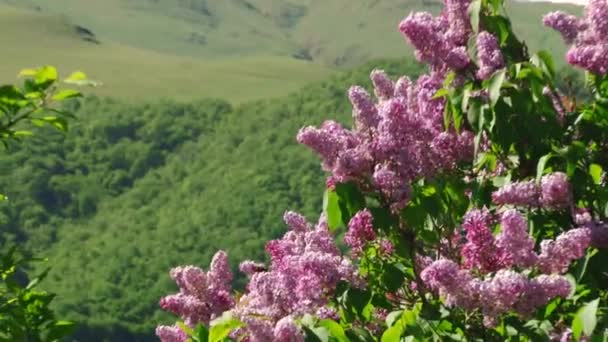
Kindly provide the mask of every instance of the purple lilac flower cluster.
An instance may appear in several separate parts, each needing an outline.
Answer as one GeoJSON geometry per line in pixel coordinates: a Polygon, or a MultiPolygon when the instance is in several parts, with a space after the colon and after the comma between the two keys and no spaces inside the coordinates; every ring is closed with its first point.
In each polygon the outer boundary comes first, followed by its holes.
{"type": "Polygon", "coordinates": [[[284,218],[290,229],[281,239],[270,241],[265,248],[270,255],[271,261],[267,271],[262,265],[249,261],[242,263],[241,268],[246,269],[250,277],[246,292],[238,301],[232,310],[233,314],[248,325],[239,331],[239,335],[252,342],[259,341],[303,341],[303,334],[294,323],[294,319],[307,313],[314,314],[321,309],[328,310],[325,306],[339,281],[345,280],[355,284],[360,283],[354,266],[346,259],[341,256],[323,218],[315,227],[307,222],[305,218],[292,212],[287,212],[284,218]]]}
{"type": "Polygon", "coordinates": [[[478,34],[476,43],[477,47],[477,53],[479,68],[477,72],[477,77],[482,80],[488,79],[498,70],[504,67],[505,63],[497,38],[490,33],[483,31],[478,34]]]}
{"type": "MultiPolygon", "coordinates": [[[[469,18],[468,10],[471,0],[446,0],[444,10],[437,18],[426,12],[412,13],[400,23],[399,28],[410,44],[414,46],[416,58],[420,61],[429,64],[433,72],[444,73],[448,70],[460,71],[472,65],[467,50],[467,44],[473,32],[469,18]]],[[[482,31],[476,37],[478,70],[476,74],[479,79],[484,80],[488,78],[496,71],[504,67],[504,61],[498,40],[490,32],[482,31]]]]}
{"type": "Polygon", "coordinates": [[[560,11],[552,12],[546,15],[543,20],[545,25],[554,29],[559,32],[567,43],[573,45],[566,55],[568,63],[580,67],[596,74],[602,75],[608,73],[608,2],[605,0],[590,0],[586,8],[585,15],[582,19],[560,11]]]}
{"type": "Polygon", "coordinates": [[[357,255],[362,252],[366,244],[376,238],[376,234],[373,228],[373,217],[370,211],[366,209],[359,212],[353,216],[348,225],[348,230],[344,238],[344,241],[347,246],[351,247],[353,253],[357,255]]]}
{"type": "Polygon", "coordinates": [[[349,97],[352,104],[355,127],[350,131],[335,121],[327,121],[318,128],[308,127],[301,129],[298,135],[298,141],[312,149],[321,156],[323,169],[332,173],[331,183],[338,182],[355,181],[364,189],[378,189],[395,211],[405,207],[409,199],[411,191],[411,183],[422,177],[430,177],[443,170],[453,169],[459,161],[471,160],[473,152],[473,133],[465,130],[459,133],[452,130],[445,131],[443,117],[445,99],[433,99],[435,94],[442,86],[442,79],[437,73],[420,77],[416,83],[411,82],[407,77],[403,77],[395,83],[382,71],[374,70],[371,75],[378,101],[374,101],[370,95],[363,88],[356,86],[349,89],[349,97]]]}
{"type": "Polygon", "coordinates": [[[534,207],[541,207],[556,210],[566,209],[572,203],[572,196],[571,187],[566,175],[561,172],[556,172],[551,174],[543,176],[539,185],[532,181],[527,181],[512,183],[504,186],[492,194],[492,199],[495,204],[534,207]]]}
{"type": "MultiPolygon", "coordinates": [[[[194,326],[199,323],[208,324],[210,320],[220,316],[224,312],[230,309],[234,304],[234,300],[231,294],[231,283],[233,275],[230,270],[226,253],[220,250],[213,257],[209,271],[205,272],[201,269],[194,266],[176,267],[171,270],[170,275],[180,288],[180,293],[163,297],[160,301],[160,307],[181,317],[187,325],[194,326]]],[[[164,341],[185,341],[185,335],[178,327],[159,326],[156,331],[157,335],[164,341]]]]}
{"type": "Polygon", "coordinates": [[[434,261],[421,272],[421,278],[427,287],[438,292],[445,300],[446,304],[460,307],[466,310],[480,310],[484,316],[484,323],[488,326],[493,326],[501,315],[512,311],[522,316],[529,315],[555,297],[567,297],[571,289],[570,284],[566,278],[560,275],[566,271],[571,262],[582,257],[591,243],[592,231],[586,227],[572,229],[560,235],[554,240],[545,240],[541,242],[541,250],[538,254],[534,252],[534,241],[528,232],[528,223],[522,215],[514,209],[509,209],[500,215],[501,230],[497,236],[492,235],[491,225],[494,220],[488,210],[471,210],[465,217],[463,227],[466,232],[467,241],[461,250],[462,264],[445,258],[434,261]],[[524,270],[531,270],[541,273],[531,279],[524,270]]]}
{"type": "MultiPolygon", "coordinates": [[[[194,266],[179,267],[172,270],[171,275],[180,287],[180,293],[162,298],[160,307],[179,315],[190,327],[200,323],[208,325],[210,321],[228,310],[247,325],[232,333],[250,342],[263,341],[298,342],[303,341],[304,335],[293,320],[307,313],[314,314],[318,311],[331,310],[325,307],[338,282],[345,280],[356,285],[361,285],[361,279],[357,276],[355,267],[346,259],[342,257],[329,231],[323,217],[315,227],[301,215],[288,211],[284,216],[284,220],[291,229],[281,239],[270,241],[266,247],[271,259],[270,266],[251,261],[244,261],[239,268],[250,277],[245,294],[236,301],[229,294],[232,275],[228,266],[227,255],[223,252],[218,252],[211,263],[210,271],[206,273],[194,266]]],[[[186,335],[176,326],[159,326],[156,331],[163,342],[186,342],[186,335]]]]}

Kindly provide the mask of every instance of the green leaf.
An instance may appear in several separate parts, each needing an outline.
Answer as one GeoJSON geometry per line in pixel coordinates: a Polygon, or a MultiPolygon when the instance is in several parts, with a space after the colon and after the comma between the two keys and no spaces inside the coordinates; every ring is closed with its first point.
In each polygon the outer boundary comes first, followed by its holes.
{"type": "Polygon", "coordinates": [[[553,157],[553,154],[550,153],[540,158],[537,164],[536,181],[536,183],[540,183],[540,181],[543,175],[546,165],[549,160],[549,159],[553,157]]]}
{"type": "Polygon", "coordinates": [[[59,340],[62,338],[67,336],[72,333],[76,326],[75,322],[67,321],[57,321],[49,328],[49,332],[47,337],[48,341],[59,340]]]}
{"type": "Polygon", "coordinates": [[[71,98],[75,98],[82,97],[81,93],[75,90],[67,89],[60,91],[52,97],[53,100],[60,101],[71,98]]]}
{"type": "Polygon", "coordinates": [[[403,310],[397,310],[399,311],[394,311],[388,314],[385,320],[387,326],[389,327],[393,326],[398,319],[402,316],[403,312],[403,310]]]}
{"type": "Polygon", "coordinates": [[[359,211],[365,208],[365,198],[361,192],[356,184],[352,182],[346,183],[339,183],[335,185],[335,191],[339,197],[339,203],[341,214],[342,222],[347,225],[352,217],[359,211]]]}
{"type": "Polygon", "coordinates": [[[36,69],[28,68],[27,69],[23,69],[18,73],[18,77],[34,77],[37,73],[38,72],[36,69]]]}
{"type": "Polygon", "coordinates": [[[225,315],[215,320],[210,323],[209,336],[209,342],[220,342],[224,340],[232,331],[245,325],[241,321],[235,318],[230,315],[225,315]]]}
{"type": "Polygon", "coordinates": [[[14,101],[21,100],[25,98],[23,94],[14,86],[10,85],[3,85],[5,86],[0,86],[0,100],[7,101],[14,101]]]}
{"type": "Polygon", "coordinates": [[[394,265],[389,264],[384,267],[382,278],[382,282],[386,287],[389,292],[393,292],[399,289],[403,284],[405,280],[405,276],[401,270],[394,265]]]}
{"type": "Polygon", "coordinates": [[[327,219],[327,223],[331,232],[335,231],[335,230],[344,225],[343,224],[339,202],[339,197],[336,192],[327,189],[324,194],[323,203],[323,208],[325,215],[327,219]]]}
{"type": "Polygon", "coordinates": [[[449,93],[448,89],[442,88],[436,92],[432,98],[432,99],[436,99],[444,97],[448,95],[449,93]]]}
{"type": "Polygon", "coordinates": [[[570,284],[570,288],[571,290],[567,297],[568,299],[572,298],[572,297],[576,292],[577,285],[577,281],[575,277],[571,274],[566,274],[565,277],[568,281],[570,284]]]}
{"type": "Polygon", "coordinates": [[[87,75],[84,73],[80,71],[75,71],[67,78],[63,81],[84,81],[88,79],[87,75]]]}
{"type": "Polygon", "coordinates": [[[184,332],[188,335],[190,336],[194,335],[194,331],[187,325],[183,322],[177,322],[176,325],[184,332]]]}
{"type": "Polygon", "coordinates": [[[44,66],[37,70],[37,71],[34,77],[35,77],[35,83],[39,85],[46,85],[52,83],[56,81],[58,77],[57,69],[51,66],[44,66]]]}
{"type": "Polygon", "coordinates": [[[477,33],[479,29],[480,14],[482,5],[482,1],[480,0],[473,0],[470,4],[468,10],[471,26],[474,32],[477,33]]]}
{"type": "Polygon", "coordinates": [[[202,324],[199,323],[195,328],[192,336],[194,341],[197,342],[208,342],[209,340],[209,332],[207,328],[202,324]]]}
{"type": "Polygon", "coordinates": [[[592,163],[589,167],[589,173],[593,180],[595,184],[601,184],[601,178],[603,171],[603,167],[598,164],[592,163]]]}
{"type": "Polygon", "coordinates": [[[339,342],[347,342],[349,341],[345,333],[343,328],[336,322],[332,320],[326,319],[321,321],[320,321],[319,325],[327,329],[332,337],[336,338],[339,342]]]}
{"type": "Polygon", "coordinates": [[[395,342],[400,341],[400,339],[404,329],[404,325],[398,323],[386,330],[383,334],[381,338],[381,342],[395,342]]]}
{"type": "Polygon", "coordinates": [[[305,333],[305,342],[327,342],[328,338],[323,339],[324,336],[319,336],[317,331],[306,326],[302,326],[302,328],[305,333]]]}
{"type": "Polygon", "coordinates": [[[588,337],[592,336],[592,334],[596,326],[597,322],[597,311],[599,303],[599,298],[598,298],[584,305],[576,314],[572,323],[572,330],[574,339],[578,341],[582,334],[583,335],[588,337]]]}
{"type": "Polygon", "coordinates": [[[493,108],[499,100],[500,96],[500,92],[506,76],[506,70],[501,70],[493,75],[489,81],[489,88],[488,86],[490,102],[493,108]]]}
{"type": "Polygon", "coordinates": [[[76,71],[63,81],[65,83],[80,86],[90,86],[95,87],[100,86],[103,84],[100,82],[88,79],[87,75],[82,72],[78,71],[76,71]]]}
{"type": "Polygon", "coordinates": [[[8,197],[0,193],[0,201],[4,201],[8,200],[8,197]]]}
{"type": "Polygon", "coordinates": [[[554,78],[556,73],[555,70],[555,65],[551,55],[549,52],[542,50],[535,54],[532,58],[532,63],[540,67],[552,78],[554,78]]]}

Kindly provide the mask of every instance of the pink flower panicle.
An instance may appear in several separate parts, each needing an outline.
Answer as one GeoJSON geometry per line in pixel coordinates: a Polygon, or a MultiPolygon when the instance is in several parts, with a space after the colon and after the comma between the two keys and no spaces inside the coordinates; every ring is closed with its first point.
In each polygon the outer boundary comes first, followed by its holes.
{"type": "Polygon", "coordinates": [[[365,210],[360,211],[353,216],[348,225],[348,230],[344,238],[345,244],[350,247],[355,254],[361,253],[366,244],[376,238],[376,234],[373,228],[373,216],[369,210],[365,209],[365,210]]]}
{"type": "Polygon", "coordinates": [[[392,98],[394,96],[395,88],[395,84],[383,70],[374,69],[371,73],[370,77],[373,83],[375,91],[376,98],[383,100],[392,98]]]}
{"type": "Polygon", "coordinates": [[[163,325],[157,327],[155,332],[161,341],[162,342],[186,342],[188,338],[185,332],[184,332],[177,326],[161,326],[163,325]]]}
{"type": "Polygon", "coordinates": [[[180,288],[180,293],[163,297],[160,301],[161,308],[180,316],[187,325],[194,326],[199,323],[208,324],[210,320],[215,318],[225,311],[230,309],[234,305],[234,301],[231,295],[231,288],[232,274],[228,266],[227,256],[224,251],[219,251],[214,255],[209,272],[205,272],[199,268],[192,266],[178,267],[171,270],[171,276],[180,288]]]}
{"type": "Polygon", "coordinates": [[[432,70],[443,72],[449,69],[458,71],[470,65],[470,60],[466,51],[466,45],[472,31],[467,11],[470,0],[448,0],[444,11],[438,18],[427,12],[412,13],[400,23],[399,29],[410,44],[414,46],[417,60],[430,64],[432,70]]]}
{"type": "Polygon", "coordinates": [[[489,211],[485,209],[483,210],[471,210],[465,215],[463,227],[466,233],[466,242],[462,248],[461,253],[463,257],[466,268],[477,268],[485,272],[491,272],[497,270],[500,265],[500,255],[496,253],[496,245],[494,237],[490,228],[491,218],[489,211]]]}
{"type": "Polygon", "coordinates": [[[601,75],[608,73],[608,3],[604,0],[590,0],[586,8],[584,18],[580,19],[568,14],[561,12],[553,12],[546,15],[543,20],[545,25],[553,28],[559,32],[567,43],[572,45],[566,56],[567,62],[596,74],[601,75]]]}
{"type": "Polygon", "coordinates": [[[550,27],[559,32],[566,43],[570,44],[574,43],[576,38],[579,33],[579,29],[580,25],[579,20],[576,16],[560,11],[554,11],[556,12],[551,12],[545,15],[543,19],[544,26],[550,27]]]}
{"type": "MultiPolygon", "coordinates": [[[[281,239],[270,241],[266,248],[271,257],[271,263],[266,270],[260,270],[251,274],[246,293],[241,297],[232,310],[235,315],[248,325],[238,333],[252,341],[284,341],[298,341],[301,336],[298,328],[294,326],[292,318],[308,313],[313,314],[327,305],[331,295],[340,281],[346,281],[356,284],[361,282],[354,267],[349,260],[342,257],[328,229],[327,224],[322,216],[317,225],[313,226],[307,222],[303,225],[300,219],[297,225],[290,224],[291,229],[281,239]]],[[[285,215],[285,221],[289,224],[296,215],[285,215]]]]}
{"type": "Polygon", "coordinates": [[[333,308],[325,306],[320,308],[316,311],[316,316],[321,319],[328,319],[336,321],[340,321],[340,316],[337,310],[333,308]]]}
{"type": "Polygon", "coordinates": [[[477,72],[477,77],[482,80],[488,79],[498,70],[504,67],[505,63],[500,48],[499,43],[496,37],[490,33],[483,31],[477,35],[477,56],[479,65],[479,69],[477,72]]]}
{"type": "Polygon", "coordinates": [[[458,162],[471,159],[473,155],[473,135],[470,131],[462,130],[459,134],[452,130],[445,131],[443,115],[446,99],[433,99],[434,95],[443,85],[442,75],[436,73],[420,77],[415,84],[403,77],[394,85],[382,71],[375,70],[370,77],[374,80],[379,100],[373,103],[368,93],[362,87],[352,87],[349,93],[355,118],[355,128],[349,131],[336,122],[325,122],[320,128],[308,127],[301,129],[298,135],[298,141],[312,149],[321,157],[324,170],[331,172],[332,181],[337,182],[353,181],[360,184],[365,184],[372,178],[374,188],[383,195],[394,211],[402,209],[407,205],[411,191],[411,184],[422,177],[431,177],[441,172],[454,169],[458,162]]]}
{"type": "Polygon", "coordinates": [[[279,342],[304,342],[305,338],[303,331],[296,325],[292,317],[287,316],[278,321],[274,329],[274,341],[279,342]]]}
{"type": "Polygon", "coordinates": [[[421,278],[426,285],[433,290],[438,291],[441,296],[445,298],[447,305],[457,306],[470,310],[480,309],[484,316],[484,324],[489,327],[494,326],[500,316],[509,312],[514,312],[522,316],[530,315],[535,309],[547,304],[553,297],[567,297],[570,291],[570,284],[565,277],[556,275],[543,275],[530,279],[520,273],[504,269],[499,270],[492,276],[481,279],[473,277],[468,270],[461,270],[457,264],[447,259],[441,259],[434,262],[421,272],[421,278]]]}
{"type": "Polygon", "coordinates": [[[522,215],[514,209],[510,209],[502,214],[500,223],[501,227],[501,231],[497,237],[496,245],[501,254],[502,259],[501,264],[508,267],[517,266],[526,268],[535,265],[537,261],[537,257],[534,251],[534,247],[535,243],[533,238],[528,234],[528,223],[522,215]]]}
{"type": "Polygon", "coordinates": [[[567,208],[572,203],[572,194],[569,181],[567,180],[567,175],[561,172],[556,172],[542,177],[541,182],[541,194],[540,201],[542,206],[546,208],[559,209],[567,208]]]}
{"type": "MultiPolygon", "coordinates": [[[[502,315],[512,312],[524,317],[528,317],[555,297],[565,298],[570,294],[571,286],[568,280],[560,274],[566,272],[572,262],[584,256],[588,247],[593,243],[593,229],[600,226],[606,230],[604,223],[586,222],[583,227],[570,230],[560,235],[554,240],[542,241],[539,255],[534,250],[534,240],[528,231],[528,222],[517,210],[511,209],[504,211],[500,216],[500,231],[495,239],[489,228],[493,219],[488,210],[471,210],[465,215],[463,226],[467,240],[461,251],[463,261],[462,265],[443,256],[438,260],[421,264],[418,268],[423,270],[420,275],[425,286],[439,294],[447,305],[459,307],[468,311],[480,310],[484,316],[484,324],[489,327],[494,326],[502,315]],[[530,270],[536,270],[542,273],[533,278],[529,278],[530,270]]],[[[428,257],[418,256],[416,260],[428,260],[428,257]]]]}
{"type": "Polygon", "coordinates": [[[561,234],[554,240],[543,240],[541,243],[541,252],[538,258],[538,265],[540,270],[545,273],[562,273],[566,272],[571,262],[584,256],[587,248],[590,246],[592,237],[590,228],[576,228],[561,234]]]}
{"type": "Polygon", "coordinates": [[[572,203],[572,194],[570,184],[565,173],[560,172],[555,172],[542,177],[540,186],[533,181],[527,181],[511,183],[504,186],[492,193],[492,199],[495,204],[502,205],[509,205],[527,207],[540,207],[551,210],[560,210],[568,208],[572,203]]]}
{"type": "Polygon", "coordinates": [[[353,108],[353,116],[359,129],[362,130],[369,128],[376,127],[379,120],[377,109],[370,95],[363,87],[358,86],[354,86],[349,89],[348,95],[353,108]]]}
{"type": "Polygon", "coordinates": [[[391,255],[394,253],[395,249],[394,244],[388,239],[384,238],[380,240],[379,245],[379,251],[381,255],[386,257],[391,255]]]}
{"type": "Polygon", "coordinates": [[[507,184],[492,194],[492,199],[495,204],[504,205],[509,205],[531,207],[537,207],[539,203],[540,188],[532,181],[527,181],[525,182],[519,182],[507,184]]]}

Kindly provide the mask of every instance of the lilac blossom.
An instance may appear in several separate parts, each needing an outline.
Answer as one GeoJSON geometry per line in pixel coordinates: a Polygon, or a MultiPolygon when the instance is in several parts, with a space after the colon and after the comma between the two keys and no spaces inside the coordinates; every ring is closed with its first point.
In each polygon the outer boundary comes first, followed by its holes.
{"type": "Polygon", "coordinates": [[[561,34],[563,39],[569,44],[573,43],[579,33],[579,29],[580,25],[579,20],[576,16],[560,11],[554,11],[556,12],[551,12],[545,15],[543,19],[544,26],[550,27],[557,31],[561,34]]]}
{"type": "Polygon", "coordinates": [[[278,342],[304,342],[305,339],[303,331],[296,325],[292,317],[288,316],[278,321],[274,329],[274,337],[273,341],[278,342]]]}
{"type": "MultiPolygon", "coordinates": [[[[340,281],[346,281],[356,284],[360,284],[355,268],[348,260],[342,257],[328,229],[326,220],[322,216],[317,225],[303,224],[299,221],[281,239],[270,241],[265,248],[270,255],[271,262],[267,270],[253,273],[245,293],[236,304],[232,312],[248,325],[239,333],[253,341],[269,341],[281,337],[299,338],[295,331],[289,324],[289,319],[308,313],[313,314],[328,303],[331,295],[340,281]],[[307,227],[304,231],[301,227],[307,227]]],[[[284,215],[288,224],[295,215],[284,215]]]]}
{"type": "Polygon", "coordinates": [[[340,321],[340,316],[337,310],[331,307],[326,306],[319,308],[316,313],[316,316],[321,319],[328,319],[336,321],[340,321]]]}
{"type": "Polygon", "coordinates": [[[332,182],[354,181],[363,187],[371,178],[373,187],[383,195],[393,211],[399,211],[406,206],[410,198],[412,183],[423,177],[431,177],[441,172],[453,170],[459,161],[470,160],[473,156],[473,134],[466,130],[456,133],[453,129],[445,130],[443,115],[446,99],[434,98],[435,93],[443,86],[442,76],[437,73],[421,76],[414,85],[408,78],[402,78],[394,85],[383,72],[375,70],[371,76],[374,81],[379,100],[373,103],[368,93],[362,87],[353,87],[349,92],[355,118],[355,128],[349,130],[334,122],[325,122],[320,128],[308,127],[301,129],[298,135],[298,141],[314,150],[321,157],[323,169],[331,173],[332,182]]]}
{"type": "Polygon", "coordinates": [[[366,244],[376,238],[376,234],[373,228],[373,216],[369,210],[365,209],[365,210],[360,211],[353,216],[348,225],[348,230],[344,238],[345,244],[350,247],[355,254],[361,253],[366,244]]]}
{"type": "Polygon", "coordinates": [[[541,252],[538,258],[538,265],[540,270],[544,273],[564,273],[568,268],[571,262],[584,256],[587,249],[591,243],[591,231],[587,228],[576,228],[561,234],[554,240],[543,240],[541,243],[541,252]]]}
{"type": "Polygon", "coordinates": [[[167,296],[160,300],[160,306],[164,309],[180,316],[187,325],[194,326],[198,323],[208,324],[210,320],[221,315],[224,311],[228,310],[234,305],[234,301],[230,293],[231,289],[232,274],[228,266],[227,256],[224,251],[219,251],[214,255],[209,271],[205,272],[199,268],[193,266],[177,267],[171,270],[170,275],[176,282],[180,289],[179,293],[167,296]]]}
{"type": "Polygon", "coordinates": [[[416,58],[420,61],[428,63],[434,71],[444,72],[449,69],[458,71],[465,68],[471,63],[466,50],[466,46],[472,31],[468,14],[469,0],[447,0],[445,11],[438,17],[426,12],[412,13],[399,24],[400,30],[410,44],[414,46],[416,58]]]}
{"type": "Polygon", "coordinates": [[[492,199],[495,204],[505,205],[506,204],[518,206],[524,206],[531,207],[539,205],[540,188],[532,181],[526,181],[524,182],[510,183],[500,188],[499,190],[492,193],[492,199]]]}
{"type": "Polygon", "coordinates": [[[585,11],[585,15],[581,20],[571,15],[561,12],[553,12],[546,15],[543,20],[546,25],[555,29],[559,32],[567,43],[572,45],[570,49],[566,54],[566,58],[567,62],[596,74],[601,75],[608,73],[608,3],[604,0],[590,0],[585,11]]]}
{"type": "Polygon", "coordinates": [[[171,326],[161,326],[163,325],[157,327],[155,332],[161,341],[162,342],[186,342],[188,338],[185,332],[183,332],[177,325],[171,326]]]}
{"type": "Polygon", "coordinates": [[[551,174],[543,176],[541,180],[541,194],[540,201],[542,206],[546,208],[563,209],[570,205],[572,200],[572,196],[570,184],[565,173],[560,172],[556,172],[551,174]]]}
{"type": "Polygon", "coordinates": [[[504,67],[504,59],[497,39],[493,34],[483,31],[477,35],[477,56],[479,65],[479,69],[477,72],[477,77],[482,80],[488,79],[498,70],[504,67]]]}
{"type": "Polygon", "coordinates": [[[357,86],[353,86],[348,90],[348,95],[353,108],[353,117],[358,127],[363,131],[365,128],[376,127],[379,119],[376,106],[368,92],[363,87],[357,86]]]}
{"type": "Polygon", "coordinates": [[[511,270],[501,269],[492,276],[481,278],[474,277],[466,270],[460,269],[458,264],[446,259],[441,259],[434,262],[420,273],[424,283],[431,289],[437,291],[444,298],[447,305],[460,307],[466,310],[480,310],[484,316],[484,324],[489,327],[493,327],[502,314],[513,312],[525,317],[529,315],[536,309],[548,303],[554,297],[567,297],[571,289],[570,283],[565,277],[557,275],[540,275],[535,278],[530,279],[523,274],[511,270]]]}
{"type": "Polygon", "coordinates": [[[376,98],[383,100],[393,98],[395,89],[395,84],[383,70],[374,69],[371,73],[370,77],[373,83],[375,91],[376,98]]]}
{"type": "Polygon", "coordinates": [[[394,244],[388,239],[384,238],[380,240],[379,245],[379,251],[381,256],[387,257],[393,254],[395,250],[394,244]]]}
{"type": "Polygon", "coordinates": [[[467,268],[477,268],[485,272],[489,272],[497,270],[500,266],[501,255],[497,253],[496,242],[490,229],[491,217],[487,209],[482,210],[471,210],[465,216],[464,221],[462,226],[466,233],[466,242],[462,248],[461,253],[464,259],[464,263],[467,268]]]}
{"type": "Polygon", "coordinates": [[[502,262],[503,266],[511,266],[532,267],[537,261],[537,257],[534,251],[534,239],[528,234],[528,223],[522,215],[512,208],[503,213],[500,221],[501,231],[497,237],[496,245],[501,252],[502,262]]]}

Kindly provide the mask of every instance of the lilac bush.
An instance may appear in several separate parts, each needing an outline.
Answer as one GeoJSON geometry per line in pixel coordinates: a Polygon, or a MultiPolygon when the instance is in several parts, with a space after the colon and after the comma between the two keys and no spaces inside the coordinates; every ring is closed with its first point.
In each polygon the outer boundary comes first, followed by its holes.
{"type": "Polygon", "coordinates": [[[216,254],[207,273],[195,266],[178,267],[170,272],[181,291],[161,299],[161,307],[181,317],[176,326],[159,326],[156,333],[162,341],[288,341],[515,340],[562,341],[600,339],[608,333],[608,264],[608,191],[605,171],[608,165],[608,6],[605,0],[591,0],[582,19],[559,11],[545,15],[544,24],[558,31],[571,47],[565,60],[573,66],[586,70],[593,99],[566,106],[549,53],[544,50],[531,55],[526,46],[515,36],[500,0],[446,0],[444,9],[437,17],[429,13],[410,13],[398,28],[414,49],[416,58],[430,67],[417,81],[404,76],[393,78],[377,68],[370,73],[372,89],[353,85],[346,94],[352,105],[352,126],[330,120],[303,128],[297,133],[297,141],[317,154],[327,175],[323,213],[316,225],[293,211],[283,215],[289,229],[282,238],[267,243],[268,263],[246,260],[238,268],[249,280],[243,293],[231,292],[232,275],[225,252],[216,254]]]}

